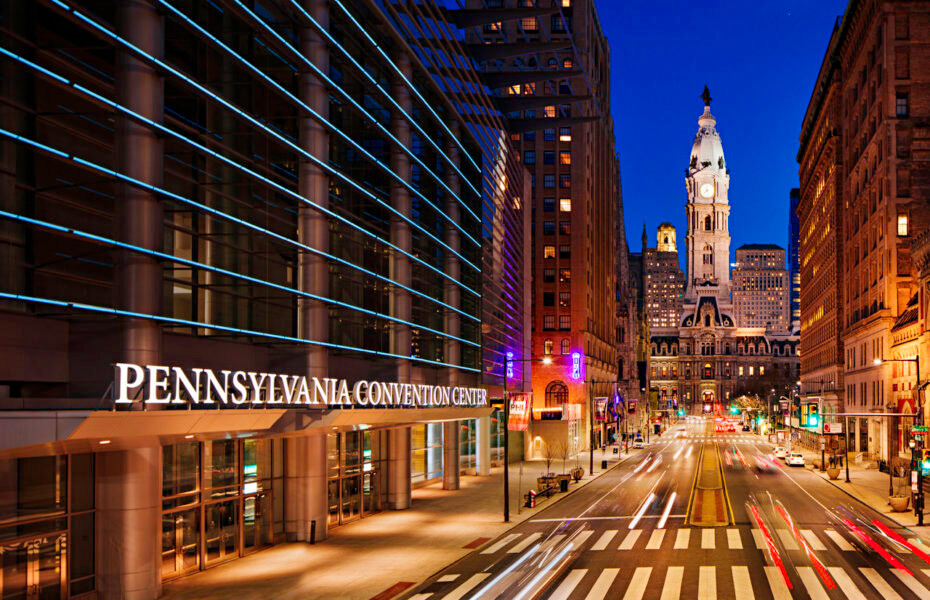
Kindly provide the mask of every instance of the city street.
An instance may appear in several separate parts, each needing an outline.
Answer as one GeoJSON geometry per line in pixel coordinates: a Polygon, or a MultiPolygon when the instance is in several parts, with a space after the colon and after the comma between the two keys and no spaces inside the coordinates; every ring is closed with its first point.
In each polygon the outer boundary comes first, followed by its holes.
{"type": "Polygon", "coordinates": [[[716,431],[711,418],[676,425],[638,454],[552,508],[491,541],[410,592],[408,599],[519,598],[583,599],[620,598],[624,600],[694,598],[930,598],[930,550],[910,532],[858,502],[803,467],[786,467],[783,460],[770,457],[773,447],[757,435],[745,432],[716,431]],[[704,470],[712,473],[715,461],[722,472],[726,505],[721,507],[726,524],[714,527],[694,527],[709,510],[695,506],[704,470]]]}

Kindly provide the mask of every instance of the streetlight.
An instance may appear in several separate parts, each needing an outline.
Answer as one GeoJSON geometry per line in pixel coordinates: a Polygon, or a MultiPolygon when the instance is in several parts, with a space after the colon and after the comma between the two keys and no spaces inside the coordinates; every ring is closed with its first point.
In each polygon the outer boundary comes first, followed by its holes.
{"type": "Polygon", "coordinates": [[[522,363],[533,362],[538,360],[545,365],[549,365],[553,362],[551,356],[547,355],[541,359],[530,358],[526,359],[513,359],[513,352],[507,352],[505,360],[504,387],[503,385],[504,403],[504,463],[503,474],[504,506],[503,510],[504,514],[504,522],[509,522],[510,511],[509,508],[509,427],[510,405],[508,394],[508,380],[512,375],[512,365],[515,363],[522,363]]]}
{"type": "MultiPolygon", "coordinates": [[[[922,471],[920,462],[918,458],[920,451],[920,445],[915,442],[912,446],[909,442],[912,454],[912,465],[916,465],[917,475],[917,492],[915,498],[915,514],[918,518],[918,526],[923,526],[923,504],[922,471]]],[[[916,367],[917,395],[915,411],[915,426],[923,426],[923,412],[921,398],[921,388],[919,366],[919,355],[913,358],[899,359],[890,359],[874,358],[873,365],[880,365],[884,362],[914,362],[916,367]]],[[[891,468],[890,443],[889,446],[889,473],[891,473],[891,468]]]]}

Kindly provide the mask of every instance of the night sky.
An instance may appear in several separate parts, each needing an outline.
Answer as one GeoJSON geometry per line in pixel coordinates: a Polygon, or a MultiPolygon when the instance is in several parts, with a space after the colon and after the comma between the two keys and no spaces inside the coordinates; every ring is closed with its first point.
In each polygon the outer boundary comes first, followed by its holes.
{"type": "Polygon", "coordinates": [[[706,82],[713,98],[711,105],[730,171],[730,204],[731,262],[734,250],[744,243],[775,243],[786,248],[789,189],[799,186],[797,156],[801,123],[837,16],[845,10],[846,0],[797,0],[744,2],[718,0],[661,2],[640,0],[597,0],[601,23],[611,47],[612,111],[621,169],[626,230],[630,251],[640,252],[642,227],[645,220],[651,248],[655,246],[655,228],[660,222],[670,221],[678,231],[679,251],[684,252],[686,194],[683,177],[703,104],[699,96],[706,82]]]}

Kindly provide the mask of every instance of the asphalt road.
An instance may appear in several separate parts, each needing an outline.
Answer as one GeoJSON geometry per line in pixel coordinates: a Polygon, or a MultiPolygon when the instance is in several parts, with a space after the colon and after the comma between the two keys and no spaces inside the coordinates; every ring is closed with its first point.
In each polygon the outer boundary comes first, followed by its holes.
{"type": "Polygon", "coordinates": [[[771,458],[772,447],[754,434],[738,432],[715,432],[712,419],[677,426],[618,466],[549,509],[492,540],[416,588],[406,597],[416,600],[488,598],[582,600],[618,599],[639,600],[713,599],[862,598],[930,598],[930,547],[923,546],[914,534],[853,499],[806,469],[785,466],[783,461],[771,458]],[[701,448],[718,454],[726,489],[728,526],[691,527],[687,515],[701,448]]]}

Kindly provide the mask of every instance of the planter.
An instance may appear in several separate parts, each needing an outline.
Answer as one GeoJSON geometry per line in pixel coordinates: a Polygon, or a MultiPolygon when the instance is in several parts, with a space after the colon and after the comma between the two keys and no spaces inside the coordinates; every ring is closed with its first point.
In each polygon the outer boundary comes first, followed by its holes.
{"type": "Polygon", "coordinates": [[[840,469],[837,467],[831,467],[826,470],[828,477],[832,480],[838,480],[840,473],[840,469]]]}
{"type": "Polygon", "coordinates": [[[910,496],[890,496],[889,501],[893,512],[904,512],[908,510],[910,500],[910,496]]]}
{"type": "Polygon", "coordinates": [[[553,474],[547,474],[549,475],[544,475],[537,478],[537,485],[539,490],[541,490],[551,486],[558,486],[557,477],[553,474]]]}
{"type": "Polygon", "coordinates": [[[584,473],[584,469],[581,467],[576,467],[570,473],[573,479],[577,482],[583,477],[584,473]]]}

